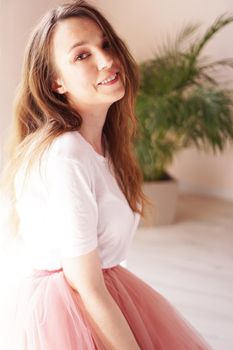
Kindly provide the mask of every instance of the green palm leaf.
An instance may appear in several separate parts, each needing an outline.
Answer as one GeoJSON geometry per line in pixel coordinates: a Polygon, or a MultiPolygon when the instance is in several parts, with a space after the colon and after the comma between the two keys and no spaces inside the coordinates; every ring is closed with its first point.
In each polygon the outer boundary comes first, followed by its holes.
{"type": "Polygon", "coordinates": [[[169,38],[166,43],[159,47],[152,58],[140,64],[140,87],[136,104],[136,111],[139,121],[139,130],[135,145],[136,151],[143,173],[145,181],[150,181],[165,178],[166,168],[172,161],[176,152],[193,144],[200,149],[209,149],[215,152],[223,150],[227,142],[233,140],[233,130],[232,91],[225,88],[220,88],[218,82],[211,73],[220,67],[233,69],[233,58],[228,58],[208,63],[209,57],[200,56],[203,48],[216,34],[220,29],[233,22],[233,15],[224,13],[216,19],[212,25],[207,29],[202,37],[197,38],[197,30],[200,24],[190,24],[184,25],[173,41],[169,38]]]}

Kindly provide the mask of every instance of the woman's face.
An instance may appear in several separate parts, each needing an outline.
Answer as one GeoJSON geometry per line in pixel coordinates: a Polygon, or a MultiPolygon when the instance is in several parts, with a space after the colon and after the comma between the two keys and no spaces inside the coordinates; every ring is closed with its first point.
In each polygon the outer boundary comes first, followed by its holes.
{"type": "Polygon", "coordinates": [[[67,96],[69,102],[75,106],[78,110],[82,110],[86,107],[104,105],[108,107],[114,102],[122,98],[125,92],[122,75],[117,75],[117,80],[107,84],[98,84],[108,78],[112,78],[121,69],[119,60],[113,54],[109,43],[103,36],[103,32],[95,22],[88,18],[80,18],[74,17],[62,21],[57,26],[52,39],[52,54],[57,74],[57,78],[53,83],[53,90],[67,96]]]}

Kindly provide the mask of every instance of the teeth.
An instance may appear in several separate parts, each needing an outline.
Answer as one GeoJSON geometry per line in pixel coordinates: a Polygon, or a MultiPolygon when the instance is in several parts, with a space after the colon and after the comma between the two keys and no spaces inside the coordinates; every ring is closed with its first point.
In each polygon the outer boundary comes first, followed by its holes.
{"type": "Polygon", "coordinates": [[[117,74],[117,73],[114,75],[113,75],[107,79],[101,82],[101,84],[105,84],[115,79],[117,74]]]}

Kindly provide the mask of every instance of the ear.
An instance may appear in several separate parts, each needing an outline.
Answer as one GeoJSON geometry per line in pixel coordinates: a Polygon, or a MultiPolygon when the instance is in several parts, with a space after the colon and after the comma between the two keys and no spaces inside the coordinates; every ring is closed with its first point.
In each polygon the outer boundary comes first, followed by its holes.
{"type": "Polygon", "coordinates": [[[63,83],[58,79],[52,82],[52,86],[51,86],[53,91],[59,93],[59,94],[63,94],[67,91],[66,90],[63,83]]]}

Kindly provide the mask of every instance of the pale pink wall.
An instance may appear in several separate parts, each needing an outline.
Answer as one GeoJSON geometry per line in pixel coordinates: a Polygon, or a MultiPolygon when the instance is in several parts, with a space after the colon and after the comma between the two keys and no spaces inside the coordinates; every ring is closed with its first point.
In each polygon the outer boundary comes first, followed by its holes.
{"type": "Polygon", "coordinates": [[[173,163],[168,169],[170,173],[180,180],[180,185],[181,189],[190,192],[195,192],[225,198],[233,201],[233,147],[228,145],[223,154],[214,155],[211,153],[207,154],[196,150],[197,149],[192,148],[184,150],[177,155],[173,163]]]}
{"type": "MultiPolygon", "coordinates": [[[[156,1],[152,0],[90,0],[89,2],[98,6],[108,17],[117,31],[126,41],[135,57],[139,61],[150,57],[158,45],[165,40],[167,33],[175,33],[185,23],[191,21],[203,23],[201,31],[211,24],[216,17],[224,12],[233,10],[233,0],[181,0],[177,1],[171,0],[156,1]]],[[[0,5],[0,122],[0,132],[1,146],[10,118],[11,104],[15,88],[18,81],[25,42],[31,27],[35,24],[36,19],[48,8],[64,1],[48,0],[42,0],[38,1],[26,0],[17,1],[13,0],[1,0],[0,5]]],[[[169,169],[172,174],[180,180],[181,185],[195,191],[201,191],[233,199],[233,145],[221,155],[217,157],[203,153],[199,154],[193,149],[183,151],[176,157],[174,162],[169,169]]],[[[206,49],[205,54],[211,56],[214,60],[226,57],[233,57],[232,37],[233,33],[233,25],[220,31],[206,49]]],[[[233,71],[221,71],[222,78],[227,77],[233,80],[233,71]]]]}
{"type": "Polygon", "coordinates": [[[12,0],[2,0],[0,3],[0,150],[0,167],[2,164],[2,160],[3,154],[2,147],[5,137],[11,116],[11,106],[16,86],[18,83],[19,79],[24,48],[29,33],[39,16],[43,14],[44,11],[59,2],[52,0],[43,1],[23,0],[18,1],[12,0]]]}

